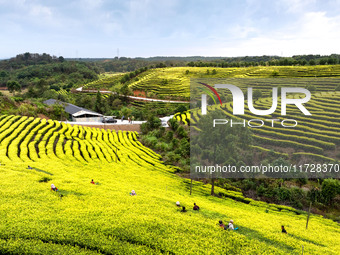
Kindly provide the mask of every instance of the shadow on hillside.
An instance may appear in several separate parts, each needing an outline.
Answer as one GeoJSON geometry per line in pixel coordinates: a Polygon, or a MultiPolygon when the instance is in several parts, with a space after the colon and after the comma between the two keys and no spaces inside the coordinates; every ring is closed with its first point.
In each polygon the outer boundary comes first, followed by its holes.
{"type": "Polygon", "coordinates": [[[33,167],[32,170],[36,170],[36,171],[44,173],[50,175],[54,175],[51,173],[46,171],[33,167]]]}
{"type": "MultiPolygon", "coordinates": [[[[278,246],[278,242],[274,240],[268,239],[270,238],[265,237],[257,231],[240,225],[236,225],[236,227],[239,227],[239,230],[237,230],[237,233],[241,234],[248,238],[249,239],[253,238],[265,243],[270,246],[274,246],[274,247],[278,246]]],[[[280,242],[279,244],[280,248],[285,250],[287,253],[291,253],[295,248],[286,244],[280,242]]]]}
{"type": "Polygon", "coordinates": [[[310,243],[318,246],[327,247],[324,245],[311,240],[303,238],[304,237],[300,237],[293,234],[290,234],[288,235],[294,238],[298,239],[304,242],[310,243]]]}
{"type": "Polygon", "coordinates": [[[72,191],[62,190],[58,190],[59,196],[75,195],[76,196],[82,196],[85,194],[78,192],[72,191]]]}

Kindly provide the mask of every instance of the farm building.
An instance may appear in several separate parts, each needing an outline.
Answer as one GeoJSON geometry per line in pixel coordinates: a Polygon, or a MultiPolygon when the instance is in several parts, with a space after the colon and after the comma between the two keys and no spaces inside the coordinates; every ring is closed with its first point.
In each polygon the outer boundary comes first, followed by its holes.
{"type": "Polygon", "coordinates": [[[53,99],[49,99],[43,102],[48,105],[58,104],[62,104],[60,105],[64,106],[65,111],[69,114],[72,121],[81,122],[101,122],[103,119],[103,115],[98,113],[78,106],[68,103],[53,99]]]}

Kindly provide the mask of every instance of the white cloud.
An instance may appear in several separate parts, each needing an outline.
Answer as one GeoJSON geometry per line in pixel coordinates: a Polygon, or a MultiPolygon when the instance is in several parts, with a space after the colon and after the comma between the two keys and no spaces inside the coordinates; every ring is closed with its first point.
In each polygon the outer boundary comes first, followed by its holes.
{"type": "Polygon", "coordinates": [[[91,10],[96,9],[102,7],[102,6],[104,2],[103,0],[82,0],[79,2],[79,6],[82,8],[85,8],[91,10]]]}
{"type": "Polygon", "coordinates": [[[10,47],[19,52],[29,45],[34,45],[37,49],[51,45],[51,50],[56,45],[62,55],[68,56],[62,50],[67,49],[73,52],[78,48],[84,54],[88,55],[105,57],[106,49],[120,48],[122,52],[129,52],[128,56],[179,55],[196,55],[233,56],[256,55],[279,55],[290,56],[296,54],[320,54],[339,53],[340,37],[340,14],[340,0],[327,1],[323,2],[314,0],[280,0],[276,1],[264,0],[246,0],[240,1],[234,0],[227,4],[222,1],[206,2],[202,1],[137,0],[116,1],[106,0],[61,0],[57,1],[31,0],[0,0],[0,23],[3,24],[2,42],[9,46],[3,47],[2,55],[7,53],[10,47]],[[16,44],[12,42],[21,42],[16,44]]]}
{"type": "Polygon", "coordinates": [[[305,14],[301,20],[301,28],[300,32],[302,37],[309,38],[326,38],[324,39],[340,38],[338,31],[340,31],[340,16],[331,17],[327,17],[325,12],[311,12],[305,14]]]}
{"type": "Polygon", "coordinates": [[[50,18],[52,16],[52,12],[50,8],[45,6],[39,5],[32,5],[29,13],[33,16],[38,17],[50,18]]]}
{"type": "Polygon", "coordinates": [[[259,33],[260,31],[260,29],[259,29],[254,26],[245,26],[237,24],[238,25],[233,26],[228,32],[231,37],[239,39],[246,39],[250,37],[253,37],[253,35],[259,33]]]}
{"type": "Polygon", "coordinates": [[[311,12],[303,14],[301,18],[297,20],[289,26],[281,30],[275,31],[267,31],[263,30],[261,34],[251,38],[226,42],[223,46],[220,42],[214,49],[220,49],[219,54],[213,54],[216,55],[243,56],[248,55],[278,55],[289,56],[301,54],[320,54],[324,55],[334,53],[339,53],[340,37],[339,30],[340,32],[340,16],[328,17],[325,12],[311,12]]]}
{"type": "Polygon", "coordinates": [[[277,6],[283,11],[288,11],[286,12],[294,13],[305,12],[307,8],[315,5],[316,1],[317,0],[281,0],[276,2],[277,6]]]}

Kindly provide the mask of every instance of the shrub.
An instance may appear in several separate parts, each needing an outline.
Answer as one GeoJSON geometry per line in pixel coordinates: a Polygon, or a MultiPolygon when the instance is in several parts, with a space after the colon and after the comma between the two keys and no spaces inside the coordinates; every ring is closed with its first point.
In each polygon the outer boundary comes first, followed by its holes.
{"type": "Polygon", "coordinates": [[[172,118],[173,119],[169,119],[169,122],[168,120],[170,128],[174,131],[176,131],[178,129],[179,125],[178,121],[176,119],[172,118]]]}
{"type": "Polygon", "coordinates": [[[154,131],[154,135],[158,138],[160,138],[164,136],[165,132],[165,128],[164,127],[160,127],[160,128],[154,131]]]}
{"type": "Polygon", "coordinates": [[[249,179],[244,179],[242,182],[243,189],[246,191],[249,190],[255,190],[257,185],[256,184],[255,182],[249,179]]]}
{"type": "Polygon", "coordinates": [[[185,105],[180,105],[176,108],[175,112],[178,112],[182,113],[186,111],[187,109],[185,105]]]}
{"type": "Polygon", "coordinates": [[[184,156],[184,157],[189,155],[190,153],[190,144],[187,139],[181,139],[180,146],[180,151],[179,151],[182,156],[184,156]]]}
{"type": "Polygon", "coordinates": [[[164,152],[169,150],[169,145],[167,143],[163,142],[158,142],[155,147],[155,149],[160,151],[164,151],[164,152]]]}
{"type": "Polygon", "coordinates": [[[171,143],[173,148],[176,148],[177,147],[179,143],[179,139],[175,138],[171,141],[171,143]]]}
{"type": "Polygon", "coordinates": [[[48,177],[43,177],[37,181],[40,182],[46,182],[44,183],[51,181],[52,179],[48,177]]]}
{"type": "Polygon", "coordinates": [[[151,117],[150,115],[146,123],[143,123],[141,126],[141,130],[143,134],[147,134],[148,132],[158,128],[161,127],[161,120],[158,118],[152,115],[151,117]]]}
{"type": "Polygon", "coordinates": [[[292,204],[293,206],[294,207],[295,207],[299,209],[303,209],[303,205],[301,201],[295,200],[295,202],[294,200],[292,204]]]}
{"type": "Polygon", "coordinates": [[[157,137],[150,135],[143,137],[142,142],[143,140],[143,142],[146,146],[155,147],[158,142],[158,141],[157,137]]]}
{"type": "Polygon", "coordinates": [[[308,180],[305,178],[298,178],[296,181],[300,188],[304,185],[307,184],[308,180]]]}
{"type": "Polygon", "coordinates": [[[23,98],[21,97],[12,97],[12,99],[16,102],[22,102],[23,100],[23,98]]]}
{"type": "Polygon", "coordinates": [[[298,188],[291,188],[290,193],[291,191],[291,200],[294,201],[299,201],[305,198],[305,195],[302,189],[298,188]]]}
{"type": "Polygon", "coordinates": [[[323,202],[326,204],[330,204],[337,195],[338,194],[340,194],[340,184],[338,180],[334,179],[325,179],[322,184],[321,194],[322,196],[323,202]]]}
{"type": "Polygon", "coordinates": [[[267,190],[264,186],[262,183],[260,186],[259,185],[256,191],[257,195],[260,196],[264,196],[267,190]]]}
{"type": "Polygon", "coordinates": [[[179,126],[176,133],[177,133],[177,135],[181,138],[186,138],[188,137],[188,133],[187,132],[183,126],[179,126]]]}
{"type": "Polygon", "coordinates": [[[289,200],[290,202],[291,198],[291,193],[290,189],[282,187],[280,188],[275,188],[273,192],[274,192],[275,198],[279,200],[280,201],[285,201],[289,200]]]}
{"type": "Polygon", "coordinates": [[[168,131],[166,134],[165,139],[166,137],[166,140],[170,142],[171,141],[172,141],[174,134],[174,132],[172,131],[168,131]]]}
{"type": "Polygon", "coordinates": [[[164,162],[167,164],[173,164],[178,162],[181,158],[181,156],[177,154],[174,153],[174,152],[170,152],[166,154],[164,158],[164,162]]]}

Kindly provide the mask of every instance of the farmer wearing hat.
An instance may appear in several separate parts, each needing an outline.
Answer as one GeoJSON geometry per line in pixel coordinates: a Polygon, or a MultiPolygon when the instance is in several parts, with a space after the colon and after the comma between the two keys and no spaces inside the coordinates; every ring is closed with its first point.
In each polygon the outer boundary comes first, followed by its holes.
{"type": "Polygon", "coordinates": [[[230,230],[234,230],[233,221],[234,220],[230,220],[229,225],[228,223],[228,227],[230,230]]]}

